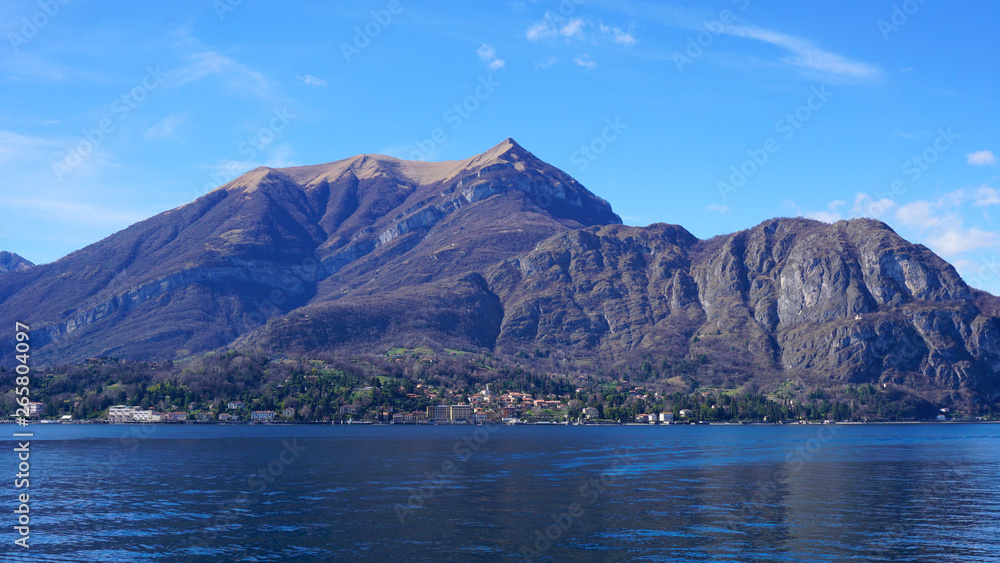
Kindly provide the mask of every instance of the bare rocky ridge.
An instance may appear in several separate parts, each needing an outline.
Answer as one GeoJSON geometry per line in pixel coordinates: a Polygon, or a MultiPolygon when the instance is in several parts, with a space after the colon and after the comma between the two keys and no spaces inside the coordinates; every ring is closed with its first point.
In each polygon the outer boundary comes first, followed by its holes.
{"type": "Polygon", "coordinates": [[[624,226],[605,201],[510,140],[463,162],[422,163],[368,154],[323,165],[280,169],[258,168],[186,206],[153,217],[53,263],[0,276],[0,311],[6,316],[33,316],[37,356],[51,363],[104,355],[144,358],[175,357],[223,347],[259,347],[278,353],[375,350],[421,342],[514,355],[544,350],[606,366],[650,357],[680,381],[696,372],[699,385],[732,385],[754,380],[768,387],[793,376],[838,383],[890,383],[926,393],[993,402],[1000,396],[1000,299],[968,287],[951,266],[923,246],[908,243],[880,221],[861,219],[828,224],[802,219],[775,219],[737,233],[701,241],[677,225],[624,226]]]}

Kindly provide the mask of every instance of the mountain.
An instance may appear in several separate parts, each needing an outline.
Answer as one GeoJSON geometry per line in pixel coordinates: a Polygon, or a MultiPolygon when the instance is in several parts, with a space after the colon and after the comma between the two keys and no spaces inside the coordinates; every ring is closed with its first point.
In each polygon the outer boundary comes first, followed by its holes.
{"type": "Polygon", "coordinates": [[[20,256],[14,253],[4,251],[0,251],[0,274],[8,272],[23,270],[34,266],[34,264],[20,256]]]}
{"type": "Polygon", "coordinates": [[[508,139],[484,153],[465,160],[436,163],[410,162],[379,155],[363,155],[322,165],[252,171],[185,206],[152,217],[58,261],[0,276],[0,315],[31,319],[36,357],[48,363],[76,361],[93,355],[156,359],[185,356],[219,348],[259,348],[278,354],[375,351],[424,344],[483,351],[510,358],[548,357],[607,373],[636,373],[678,386],[711,385],[729,388],[751,382],[771,389],[794,377],[814,385],[888,383],[931,395],[990,402],[1000,398],[1000,298],[967,287],[953,267],[922,246],[908,243],[882,222],[860,219],[829,224],[803,219],[774,219],[744,231],[700,241],[679,225],[624,226],[609,205],[571,178],[508,139]]]}
{"type": "Polygon", "coordinates": [[[385,156],[363,155],[323,165],[280,169],[260,167],[184,206],[152,217],[52,263],[3,276],[0,286],[0,315],[33,319],[36,351],[50,363],[102,355],[143,358],[182,356],[224,346],[273,318],[307,306],[336,302],[364,306],[366,298],[392,303],[391,294],[406,302],[416,289],[438,280],[459,293],[478,290],[477,278],[449,279],[464,272],[473,272],[529,249],[552,234],[596,224],[621,222],[606,202],[594,196],[570,176],[545,163],[509,139],[484,153],[465,160],[439,163],[409,162],[385,156]]]}

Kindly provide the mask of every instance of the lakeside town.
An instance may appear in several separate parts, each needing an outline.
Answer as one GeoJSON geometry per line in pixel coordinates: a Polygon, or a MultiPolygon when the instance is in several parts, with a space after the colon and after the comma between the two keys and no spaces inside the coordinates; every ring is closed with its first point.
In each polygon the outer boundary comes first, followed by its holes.
{"type": "MultiPolygon", "coordinates": [[[[571,417],[570,406],[559,397],[535,398],[526,393],[512,392],[493,394],[488,383],[484,390],[468,398],[469,402],[460,404],[439,404],[408,412],[393,412],[392,407],[360,416],[357,408],[352,405],[340,406],[337,419],[303,420],[295,408],[285,407],[279,410],[250,410],[248,403],[241,401],[228,401],[221,410],[216,404],[204,405],[194,402],[190,403],[187,410],[164,412],[139,406],[115,405],[109,407],[106,416],[83,420],[74,420],[71,415],[63,415],[55,419],[45,418],[46,404],[41,402],[29,402],[28,416],[43,423],[106,423],[110,424],[195,423],[306,424],[505,424],[510,425],[533,424],[630,424],[640,425],[677,424],[824,423],[868,423],[867,419],[860,421],[849,420],[837,421],[832,419],[787,421],[782,419],[770,420],[715,421],[703,420],[693,409],[680,409],[677,413],[666,411],[639,414],[627,421],[601,418],[601,411],[594,407],[586,406],[579,409],[575,417],[571,417]]],[[[939,422],[985,422],[991,419],[982,416],[969,419],[952,414],[944,407],[934,419],[939,422]]],[[[369,391],[374,388],[367,387],[361,391],[369,391]]]]}
{"type": "MultiPolygon", "coordinates": [[[[897,385],[848,384],[825,389],[801,380],[776,381],[768,391],[748,384],[703,385],[683,372],[669,379],[658,377],[647,361],[611,375],[571,369],[541,353],[534,358],[505,359],[453,350],[408,349],[396,348],[382,354],[347,357],[297,358],[233,351],[180,361],[132,362],[115,358],[94,358],[76,365],[52,366],[33,375],[29,419],[61,423],[428,424],[655,424],[925,421],[986,421],[998,418],[993,410],[970,411],[949,404],[918,400],[897,385]]],[[[0,388],[8,413],[14,412],[14,392],[0,388]]]]}

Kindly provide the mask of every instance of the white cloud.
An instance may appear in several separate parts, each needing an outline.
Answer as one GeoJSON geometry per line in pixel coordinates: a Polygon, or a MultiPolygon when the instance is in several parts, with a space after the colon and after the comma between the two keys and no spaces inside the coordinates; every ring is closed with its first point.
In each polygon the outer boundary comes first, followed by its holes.
{"type": "Polygon", "coordinates": [[[477,50],[477,54],[482,61],[487,64],[490,69],[495,70],[505,67],[505,61],[496,57],[496,50],[492,45],[484,44],[477,50]]]}
{"type": "Polygon", "coordinates": [[[598,27],[602,35],[610,38],[614,42],[627,47],[631,47],[637,43],[637,39],[631,32],[627,32],[618,27],[607,26],[601,22],[598,27]]]}
{"type": "Polygon", "coordinates": [[[976,192],[973,204],[974,207],[982,207],[1000,204],[1000,196],[996,189],[985,186],[981,186],[976,192]]]}
{"type": "Polygon", "coordinates": [[[878,218],[887,212],[897,207],[897,203],[893,200],[889,198],[883,198],[876,200],[866,193],[857,193],[851,211],[851,217],[867,217],[878,218]]]}
{"type": "Polygon", "coordinates": [[[531,41],[538,42],[550,39],[561,38],[569,42],[575,40],[597,45],[609,41],[627,47],[636,44],[637,39],[634,33],[621,27],[608,25],[599,20],[587,19],[581,17],[567,18],[549,11],[545,13],[544,18],[531,24],[526,31],[526,38],[531,41]]]}
{"type": "Polygon", "coordinates": [[[171,136],[175,129],[183,123],[186,117],[186,113],[171,114],[145,131],[144,136],[147,140],[158,139],[163,139],[171,136]]]}
{"type": "Polygon", "coordinates": [[[305,74],[307,75],[301,76],[296,75],[296,79],[297,79],[307,86],[316,87],[322,87],[324,88],[328,86],[327,81],[321,78],[309,74],[305,74]]]}
{"type": "Polygon", "coordinates": [[[1000,242],[1000,237],[998,233],[986,231],[976,228],[963,228],[959,225],[952,226],[944,231],[929,238],[928,243],[934,251],[946,256],[958,255],[967,252],[994,247],[1000,242]]]}
{"type": "Polygon", "coordinates": [[[268,81],[264,75],[245,66],[231,58],[213,51],[205,51],[191,54],[185,57],[188,63],[170,74],[175,84],[181,85],[197,81],[212,75],[231,75],[236,77],[240,80],[258,88],[264,88],[268,86],[268,81]]]}
{"type": "Polygon", "coordinates": [[[723,214],[728,213],[729,209],[726,205],[712,204],[705,207],[707,210],[723,214]]]}
{"type": "Polygon", "coordinates": [[[542,61],[535,64],[535,70],[543,70],[548,68],[558,63],[558,59],[552,56],[548,56],[542,61]]]}
{"type": "Polygon", "coordinates": [[[995,155],[989,150],[983,150],[968,154],[967,155],[967,164],[972,165],[984,165],[991,166],[996,164],[997,162],[995,155]]]}
{"type": "Polygon", "coordinates": [[[907,226],[923,229],[942,225],[942,221],[941,217],[937,216],[931,202],[923,200],[918,200],[901,206],[896,211],[895,218],[903,224],[907,226]]]}
{"type": "Polygon", "coordinates": [[[21,164],[32,159],[42,158],[53,151],[64,148],[65,143],[57,140],[38,137],[30,137],[11,131],[0,130],[0,163],[14,163],[21,164]]]}
{"type": "MultiPolygon", "coordinates": [[[[877,65],[852,60],[844,56],[823,49],[807,39],[747,25],[720,25],[721,33],[768,43],[785,50],[788,54],[780,59],[784,63],[806,71],[822,73],[828,79],[833,77],[857,80],[877,79],[883,74],[877,65]]],[[[643,21],[696,32],[705,31],[705,18],[702,12],[656,2],[619,2],[602,2],[603,7],[613,9],[643,21]]]]}
{"type": "Polygon", "coordinates": [[[582,56],[573,58],[574,63],[580,66],[589,70],[593,70],[596,66],[596,62],[590,59],[589,54],[583,54],[582,56]]]}
{"type": "Polygon", "coordinates": [[[873,79],[881,76],[881,70],[876,66],[866,63],[851,60],[838,54],[823,50],[808,40],[785,34],[751,26],[728,25],[722,27],[722,32],[733,36],[757,40],[785,49],[791,54],[781,59],[782,61],[793,66],[826,74],[857,79],[873,79]]]}
{"type": "Polygon", "coordinates": [[[826,211],[816,211],[806,212],[803,216],[808,218],[817,220],[828,223],[835,223],[843,218],[841,214],[837,211],[842,206],[846,205],[846,201],[842,200],[834,200],[829,203],[826,211]]]}
{"type": "Polygon", "coordinates": [[[582,18],[565,18],[551,12],[546,12],[543,20],[532,23],[528,28],[526,32],[526,37],[531,41],[539,41],[552,38],[561,37],[569,39],[581,35],[584,27],[584,22],[582,18]]]}

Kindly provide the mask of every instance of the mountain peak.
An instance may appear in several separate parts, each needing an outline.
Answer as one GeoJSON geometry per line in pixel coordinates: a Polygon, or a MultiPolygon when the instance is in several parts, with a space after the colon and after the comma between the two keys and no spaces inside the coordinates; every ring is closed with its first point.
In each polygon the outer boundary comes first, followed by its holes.
{"type": "Polygon", "coordinates": [[[6,251],[0,251],[0,273],[3,273],[28,269],[34,265],[33,263],[14,253],[6,251]]]}

